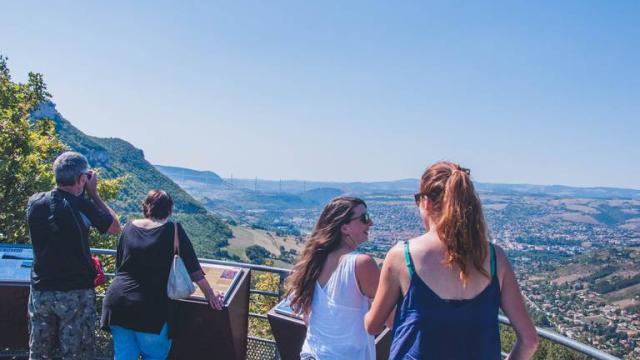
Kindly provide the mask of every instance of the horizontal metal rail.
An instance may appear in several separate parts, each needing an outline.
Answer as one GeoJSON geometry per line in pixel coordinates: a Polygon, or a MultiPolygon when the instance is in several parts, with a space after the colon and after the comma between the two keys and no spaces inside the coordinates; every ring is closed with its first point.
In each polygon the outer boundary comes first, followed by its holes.
{"type": "MultiPolygon", "coordinates": [[[[543,338],[578,352],[599,360],[619,360],[619,358],[594,348],[585,344],[561,335],[552,331],[547,330],[536,327],[536,331],[539,336],[543,338]]],[[[512,327],[510,320],[506,317],[502,315],[499,315],[499,322],[512,327]]]]}
{"type": "Polygon", "coordinates": [[[270,343],[275,345],[277,343],[274,340],[268,339],[252,336],[248,336],[249,341],[250,340],[254,340],[263,342],[270,343]]]}
{"type": "MultiPolygon", "coordinates": [[[[280,285],[282,284],[284,279],[289,275],[290,270],[286,269],[253,264],[239,263],[241,262],[225,261],[212,259],[198,258],[200,263],[229,266],[234,266],[262,272],[276,273],[280,278],[280,285]]],[[[282,295],[281,290],[279,285],[278,292],[267,291],[250,288],[250,294],[255,294],[280,299],[282,295]]],[[[91,252],[95,255],[116,256],[116,250],[107,249],[91,248],[91,252]]],[[[250,317],[263,320],[267,320],[266,314],[249,313],[250,317]]],[[[116,275],[113,273],[105,273],[105,276],[111,278],[116,275]]],[[[265,339],[258,339],[264,341],[268,341],[265,339]]]]}
{"type": "MultiPolygon", "coordinates": [[[[601,360],[618,360],[620,359],[588,345],[561,335],[555,332],[536,327],[536,332],[540,337],[596,359],[601,360]]],[[[249,264],[237,262],[201,258],[199,261],[206,264],[213,264],[246,268],[256,271],[274,273],[280,275],[280,284],[281,286],[284,280],[290,273],[290,269],[279,268],[262,265],[249,264]]],[[[250,293],[271,297],[279,298],[283,295],[280,291],[279,293],[254,289],[250,289],[250,293]]],[[[92,248],[91,253],[98,255],[102,255],[115,256],[116,251],[109,249],[98,249],[92,248]]],[[[499,315],[499,322],[508,326],[512,326],[511,322],[505,316],[499,315]]],[[[261,319],[267,319],[266,315],[251,313],[249,316],[261,319]]],[[[271,343],[276,343],[272,340],[253,337],[248,338],[271,343]]],[[[278,291],[282,290],[282,286],[279,287],[278,291]]]]}

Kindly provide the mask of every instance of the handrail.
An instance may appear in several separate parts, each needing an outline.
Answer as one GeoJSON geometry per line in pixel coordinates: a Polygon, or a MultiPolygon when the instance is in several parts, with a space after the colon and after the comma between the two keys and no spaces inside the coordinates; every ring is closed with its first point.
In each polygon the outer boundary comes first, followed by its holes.
{"type": "MultiPolygon", "coordinates": [[[[552,331],[547,330],[536,327],[536,331],[539,336],[550,341],[566,347],[573,350],[599,360],[619,360],[619,358],[604,352],[588,345],[569,338],[552,331]]],[[[251,269],[252,270],[276,273],[280,275],[280,280],[281,284],[286,276],[290,273],[290,269],[279,268],[262,265],[251,264],[229,261],[200,258],[198,259],[201,263],[234,266],[251,269]]],[[[280,298],[282,295],[280,286],[277,293],[270,292],[253,289],[250,289],[250,293],[272,297],[276,297],[280,298]]],[[[91,253],[99,255],[106,255],[115,256],[116,250],[91,248],[91,253]]],[[[512,327],[510,320],[503,315],[499,315],[499,322],[512,327]]],[[[250,316],[258,318],[264,318],[259,314],[250,314],[250,316]]],[[[263,341],[274,342],[271,340],[258,338],[263,341]]]]}
{"type": "MultiPolygon", "coordinates": [[[[588,345],[569,338],[552,331],[547,330],[536,327],[537,334],[541,337],[566,347],[599,360],[619,360],[619,358],[594,348],[588,345]]],[[[499,322],[512,327],[510,320],[506,317],[502,315],[499,315],[499,322]]]]}

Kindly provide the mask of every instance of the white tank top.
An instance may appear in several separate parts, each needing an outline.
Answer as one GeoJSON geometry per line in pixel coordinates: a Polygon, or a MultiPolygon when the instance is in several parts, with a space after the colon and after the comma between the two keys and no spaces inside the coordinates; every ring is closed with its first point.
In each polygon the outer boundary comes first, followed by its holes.
{"type": "Polygon", "coordinates": [[[355,271],[355,261],[358,253],[352,252],[343,256],[323,289],[316,281],[306,337],[301,352],[301,359],[312,357],[319,360],[372,360],[376,358],[374,337],[368,334],[364,327],[364,317],[370,306],[370,299],[361,293],[357,283],[355,271]]]}

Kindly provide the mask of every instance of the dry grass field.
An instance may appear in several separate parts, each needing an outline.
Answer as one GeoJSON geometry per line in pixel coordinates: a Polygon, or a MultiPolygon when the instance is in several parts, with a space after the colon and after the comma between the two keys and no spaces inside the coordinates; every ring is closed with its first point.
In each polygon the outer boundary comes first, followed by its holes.
{"type": "MultiPolygon", "coordinates": [[[[286,250],[295,249],[299,253],[302,249],[302,242],[296,242],[295,237],[283,237],[275,235],[275,233],[258,229],[253,229],[243,226],[231,226],[233,236],[229,241],[229,246],[225,248],[229,253],[237,255],[245,261],[249,261],[245,253],[245,249],[253,245],[258,245],[263,247],[276,256],[280,256],[280,246],[283,246],[286,250]]],[[[276,261],[275,266],[281,267],[285,267],[286,263],[276,261]]]]}

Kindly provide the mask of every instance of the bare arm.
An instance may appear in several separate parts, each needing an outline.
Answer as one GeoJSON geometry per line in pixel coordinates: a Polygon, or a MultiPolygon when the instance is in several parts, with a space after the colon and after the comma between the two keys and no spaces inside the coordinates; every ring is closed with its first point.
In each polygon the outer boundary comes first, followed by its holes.
{"type": "Polygon", "coordinates": [[[207,299],[211,307],[216,310],[222,310],[222,296],[211,288],[206,278],[202,278],[202,279],[196,282],[196,283],[207,299]]]}
{"type": "Polygon", "coordinates": [[[397,267],[398,260],[402,261],[402,257],[401,248],[393,247],[388,253],[384,262],[378,287],[371,308],[365,317],[365,328],[369,334],[379,334],[384,328],[385,322],[389,324],[389,319],[392,319],[394,307],[401,294],[400,280],[395,271],[397,267]]]}
{"type": "Polygon", "coordinates": [[[501,248],[495,246],[500,279],[501,277],[501,307],[504,312],[511,322],[516,334],[516,341],[512,350],[507,358],[509,360],[514,360],[529,359],[536,351],[538,344],[538,337],[532,321],[528,313],[519,287],[513,270],[509,262],[501,248]]]}
{"type": "Polygon", "coordinates": [[[89,193],[92,200],[97,207],[104,211],[108,213],[112,216],[113,220],[110,226],[107,230],[107,234],[118,234],[122,231],[121,225],[119,221],[118,216],[109,206],[104,203],[97,192],[94,194],[89,193]]]}

